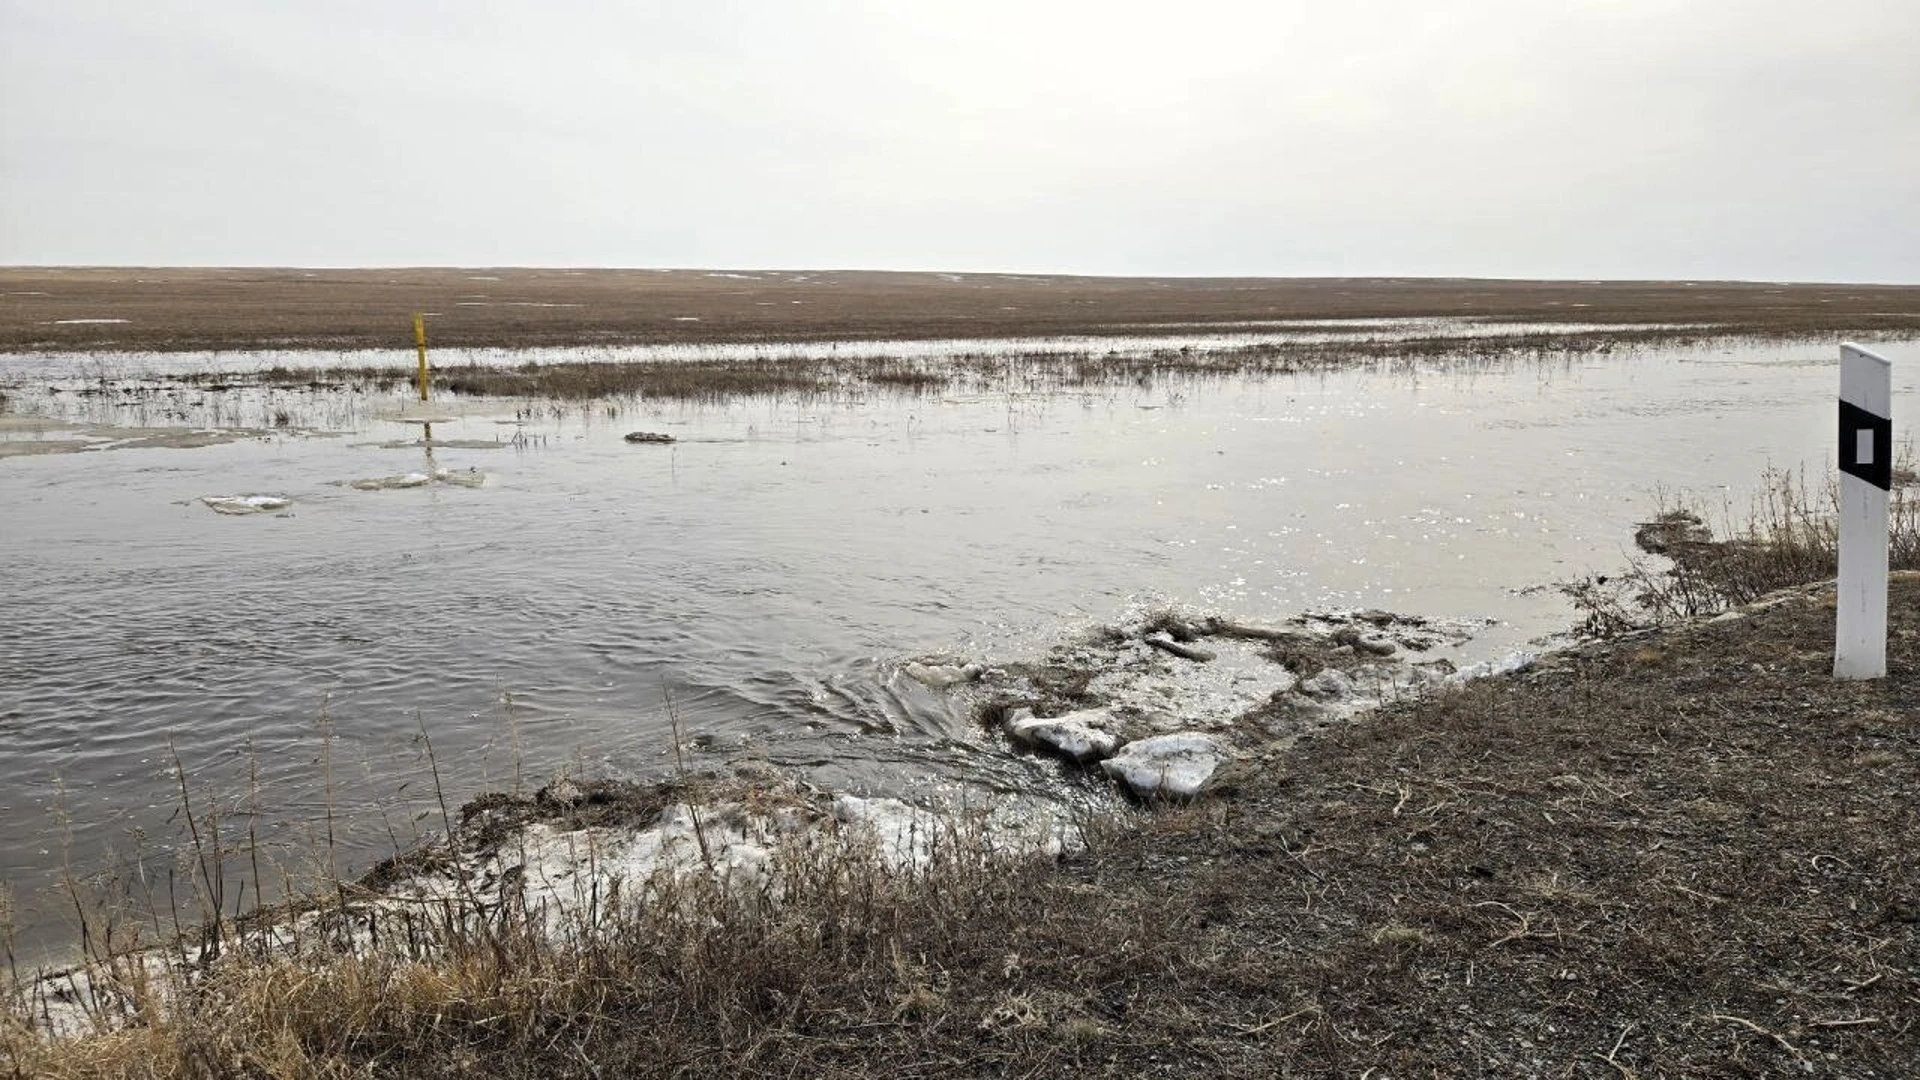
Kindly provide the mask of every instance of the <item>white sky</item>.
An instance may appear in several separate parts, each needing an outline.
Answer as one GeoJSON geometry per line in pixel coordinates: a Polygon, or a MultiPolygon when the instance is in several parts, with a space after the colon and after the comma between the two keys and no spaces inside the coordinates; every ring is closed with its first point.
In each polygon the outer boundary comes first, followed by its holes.
{"type": "Polygon", "coordinates": [[[1920,281],[1920,4],[1910,0],[1426,0],[948,1],[482,0],[0,0],[0,264],[571,265],[1011,270],[1125,274],[1353,274],[1920,281]]]}

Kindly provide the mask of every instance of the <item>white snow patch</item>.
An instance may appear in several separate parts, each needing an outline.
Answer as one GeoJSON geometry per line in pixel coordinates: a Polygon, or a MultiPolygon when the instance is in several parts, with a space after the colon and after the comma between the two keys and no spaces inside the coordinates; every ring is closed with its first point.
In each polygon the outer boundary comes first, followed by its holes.
{"type": "Polygon", "coordinates": [[[1459,682],[1527,670],[1538,660],[1540,654],[1529,650],[1517,650],[1512,652],[1462,668],[1447,677],[1447,682],[1459,682]]]}
{"type": "Polygon", "coordinates": [[[1110,757],[1120,748],[1120,739],[1114,730],[1118,725],[1110,710],[1103,708],[1084,710],[1052,718],[1037,718],[1027,707],[1011,710],[1003,722],[1003,729],[1016,743],[1047,748],[1076,762],[1086,762],[1110,757]]]}
{"type": "Polygon", "coordinates": [[[954,845],[963,830],[978,830],[996,851],[1018,858],[1053,857],[1079,846],[1078,834],[1072,832],[1065,808],[1039,798],[999,798],[984,812],[970,812],[965,806],[933,811],[893,798],[867,798],[841,793],[833,798],[832,815],[842,826],[853,829],[854,835],[873,841],[884,864],[894,868],[926,866],[943,846],[954,845]]]}
{"type": "Polygon", "coordinates": [[[1179,732],[1151,737],[1128,744],[1116,755],[1102,763],[1102,769],[1140,797],[1161,796],[1182,799],[1193,798],[1203,791],[1220,765],[1231,756],[1228,749],[1218,738],[1198,732],[1179,732]]]}

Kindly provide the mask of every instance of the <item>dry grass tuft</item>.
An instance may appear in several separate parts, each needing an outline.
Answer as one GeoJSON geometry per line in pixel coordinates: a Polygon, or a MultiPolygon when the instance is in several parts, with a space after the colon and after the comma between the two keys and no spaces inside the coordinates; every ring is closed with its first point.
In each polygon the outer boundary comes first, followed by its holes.
{"type": "MultiPolygon", "coordinates": [[[[1619,576],[1592,576],[1561,586],[1584,616],[1583,629],[1591,635],[1605,636],[1722,612],[1784,588],[1830,579],[1837,573],[1838,531],[1838,481],[1830,474],[1816,488],[1802,472],[1770,471],[1749,515],[1714,532],[1699,507],[1667,504],[1635,533],[1638,546],[1659,562],[1641,557],[1619,576]]],[[[1895,573],[1920,569],[1920,490],[1909,484],[1894,487],[1889,508],[1889,561],[1895,573]]],[[[1642,649],[1634,655],[1654,663],[1656,650],[1642,649]]]]}

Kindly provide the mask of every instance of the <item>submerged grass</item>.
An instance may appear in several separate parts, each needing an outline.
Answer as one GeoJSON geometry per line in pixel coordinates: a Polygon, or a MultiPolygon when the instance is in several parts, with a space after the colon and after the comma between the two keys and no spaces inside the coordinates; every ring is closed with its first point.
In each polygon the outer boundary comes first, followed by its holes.
{"type": "MultiPolygon", "coordinates": [[[[1768,473],[1750,511],[1741,518],[1722,512],[1719,530],[1709,526],[1705,508],[1669,498],[1636,533],[1636,543],[1647,556],[1634,559],[1623,574],[1585,577],[1561,587],[1584,615],[1583,630],[1602,636],[1721,612],[1780,589],[1835,577],[1838,568],[1839,476],[1830,473],[1816,483],[1803,472],[1775,470],[1768,473]]],[[[1920,570],[1920,494],[1909,448],[1902,451],[1889,501],[1889,564],[1892,571],[1920,570]]]]}
{"type": "MultiPolygon", "coordinates": [[[[777,357],[668,361],[577,360],[502,366],[466,364],[434,368],[433,386],[453,394],[502,398],[583,401],[638,398],[683,401],[713,401],[753,396],[875,392],[930,394],[949,392],[1077,392],[1105,386],[1152,385],[1163,380],[1285,374],[1360,366],[1439,362],[1475,364],[1564,359],[1615,349],[1696,343],[1720,336],[1720,331],[1693,326],[1527,333],[1482,337],[1451,335],[1409,338],[1347,337],[1225,346],[1008,354],[987,352],[931,358],[848,358],[801,353],[777,357]]],[[[390,390],[411,384],[411,368],[393,367],[300,368],[276,367],[261,372],[179,375],[168,378],[205,389],[229,389],[237,385],[263,385],[285,390],[354,388],[390,390]]]]}
{"type": "Polygon", "coordinates": [[[767,361],[671,364],[624,364],[608,362],[532,365],[506,369],[471,366],[436,371],[436,384],[453,393],[476,396],[578,400],[638,396],[646,398],[708,400],[744,396],[821,392],[831,384],[819,364],[767,361]]]}

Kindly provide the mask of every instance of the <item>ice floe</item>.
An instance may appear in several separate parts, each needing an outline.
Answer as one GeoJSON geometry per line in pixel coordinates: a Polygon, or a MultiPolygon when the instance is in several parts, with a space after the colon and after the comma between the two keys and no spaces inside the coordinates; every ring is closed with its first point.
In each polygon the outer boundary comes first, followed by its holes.
{"type": "Polygon", "coordinates": [[[260,494],[202,496],[199,500],[216,513],[227,515],[243,515],[286,510],[293,504],[291,498],[283,495],[260,494]]]}

